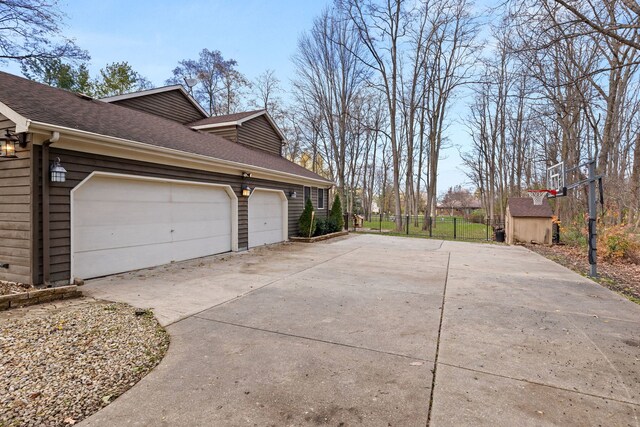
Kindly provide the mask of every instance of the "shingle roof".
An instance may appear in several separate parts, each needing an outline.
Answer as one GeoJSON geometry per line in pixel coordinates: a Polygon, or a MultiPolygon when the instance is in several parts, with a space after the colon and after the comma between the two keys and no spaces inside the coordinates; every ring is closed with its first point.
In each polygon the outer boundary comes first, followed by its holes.
{"type": "Polygon", "coordinates": [[[509,211],[512,217],[537,217],[550,218],[554,215],[550,206],[546,200],[543,200],[542,205],[534,205],[532,197],[512,197],[508,199],[508,205],[509,211]]]}
{"type": "Polygon", "coordinates": [[[251,116],[256,114],[260,112],[266,112],[266,110],[256,110],[243,112],[224,115],[213,116],[196,121],[188,124],[190,127],[197,126],[217,124],[231,122],[235,122],[251,116]]]}
{"type": "Polygon", "coordinates": [[[237,144],[215,135],[198,132],[176,122],[147,113],[85,97],[71,92],[55,88],[0,71],[0,101],[22,116],[33,121],[60,126],[182,151],[202,155],[209,157],[282,172],[312,179],[330,181],[284,158],[237,144]]]}

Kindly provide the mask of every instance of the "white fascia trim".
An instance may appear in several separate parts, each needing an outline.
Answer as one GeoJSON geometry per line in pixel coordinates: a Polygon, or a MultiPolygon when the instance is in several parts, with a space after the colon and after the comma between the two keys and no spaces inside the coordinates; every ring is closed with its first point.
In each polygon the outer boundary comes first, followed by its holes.
{"type": "Polygon", "coordinates": [[[114,102],[116,101],[134,98],[160,93],[167,92],[174,90],[178,90],[201,112],[205,118],[209,116],[199,103],[186,91],[182,85],[178,84],[174,85],[168,86],[130,93],[98,99],[100,101],[108,103],[114,102]]]}
{"type": "Polygon", "coordinates": [[[32,121],[28,119],[16,112],[4,103],[0,102],[0,113],[6,117],[15,124],[15,133],[20,133],[27,132],[32,121]]]}
{"type": "Polygon", "coordinates": [[[234,253],[238,251],[238,198],[230,185],[172,179],[152,177],[137,175],[113,173],[108,172],[94,171],[71,190],[70,195],[70,284],[74,284],[74,266],[75,262],[74,255],[74,224],[75,220],[74,201],[75,192],[93,178],[97,176],[108,177],[116,179],[129,179],[145,181],[173,183],[184,185],[190,185],[211,187],[224,189],[231,201],[231,249],[234,253]]]}
{"type": "Polygon", "coordinates": [[[256,166],[214,158],[207,156],[183,151],[95,133],[61,126],[37,122],[31,122],[31,127],[40,128],[47,131],[57,131],[61,133],[61,137],[66,136],[74,139],[78,142],[62,140],[58,141],[55,146],[62,149],[66,148],[71,150],[116,157],[120,157],[160,164],[171,165],[200,170],[236,175],[240,175],[244,172],[251,173],[254,178],[304,185],[310,185],[314,184],[326,188],[333,186],[332,182],[303,177],[293,174],[256,166]]]}
{"type": "Polygon", "coordinates": [[[264,114],[269,122],[281,139],[283,144],[284,144],[285,139],[284,135],[272,118],[268,113],[267,110],[260,110],[254,114],[235,121],[231,121],[219,123],[194,126],[193,125],[192,129],[201,130],[212,129],[221,127],[232,126],[242,126],[243,123],[258,117],[264,114]]]}

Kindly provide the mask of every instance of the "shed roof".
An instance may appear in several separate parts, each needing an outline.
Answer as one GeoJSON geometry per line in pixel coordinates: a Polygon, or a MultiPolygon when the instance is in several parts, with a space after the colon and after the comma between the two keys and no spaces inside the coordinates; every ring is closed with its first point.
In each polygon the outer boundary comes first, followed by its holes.
{"type": "Polygon", "coordinates": [[[553,215],[550,205],[544,199],[542,205],[534,205],[532,197],[512,197],[508,199],[508,207],[511,217],[530,217],[551,218],[553,215]]]}
{"type": "Polygon", "coordinates": [[[218,136],[196,131],[182,124],[144,112],[93,99],[89,97],[49,86],[0,71],[0,103],[31,122],[62,127],[141,143],[158,147],[167,148],[249,166],[253,166],[306,178],[323,181],[330,185],[330,181],[280,156],[268,154],[262,151],[234,143],[218,136]]]}

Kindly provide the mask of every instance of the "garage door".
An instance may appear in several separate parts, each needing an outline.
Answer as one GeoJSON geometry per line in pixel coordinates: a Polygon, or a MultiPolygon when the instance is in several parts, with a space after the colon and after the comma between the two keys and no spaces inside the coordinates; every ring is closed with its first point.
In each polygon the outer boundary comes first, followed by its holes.
{"type": "Polygon", "coordinates": [[[179,181],[171,181],[120,176],[112,174],[94,174],[72,191],[72,277],[83,278],[96,277],[224,252],[231,251],[237,201],[231,190],[223,186],[202,185],[179,181]]]}
{"type": "Polygon", "coordinates": [[[282,191],[275,191],[255,188],[249,198],[248,209],[248,245],[250,248],[267,244],[281,242],[287,239],[287,199],[282,191]]]}

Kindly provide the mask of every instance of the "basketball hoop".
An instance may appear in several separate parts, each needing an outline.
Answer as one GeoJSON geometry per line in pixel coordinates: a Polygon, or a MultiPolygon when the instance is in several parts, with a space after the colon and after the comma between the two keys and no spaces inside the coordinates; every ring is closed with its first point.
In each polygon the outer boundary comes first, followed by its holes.
{"type": "Polygon", "coordinates": [[[550,197],[555,197],[557,193],[556,190],[542,189],[537,189],[533,190],[527,190],[528,195],[533,199],[534,205],[542,205],[545,198],[550,197]]]}

